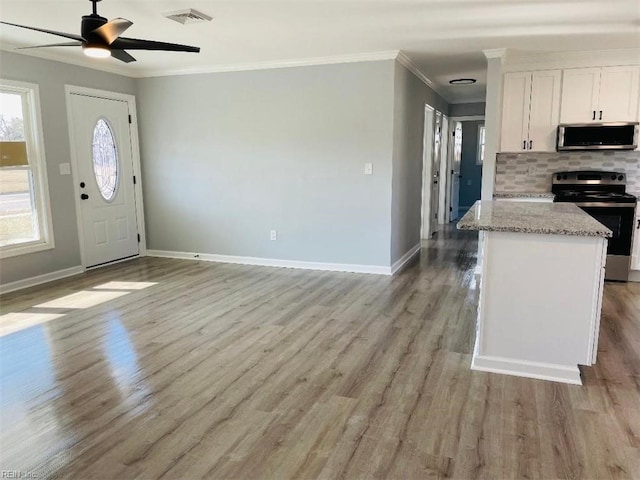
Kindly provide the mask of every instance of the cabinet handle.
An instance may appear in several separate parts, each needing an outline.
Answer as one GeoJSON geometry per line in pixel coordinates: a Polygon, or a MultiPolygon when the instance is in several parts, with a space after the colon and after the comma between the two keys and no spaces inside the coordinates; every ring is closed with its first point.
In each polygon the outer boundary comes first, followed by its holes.
{"type": "Polygon", "coordinates": [[[526,146],[526,140],[523,140],[523,148],[525,151],[527,147],[526,146]]]}
{"type": "Polygon", "coordinates": [[[638,219],[637,222],[637,229],[640,230],[640,219],[638,219]]]}
{"type": "Polygon", "coordinates": [[[529,142],[529,149],[532,150],[533,146],[533,142],[531,139],[529,142]]]}
{"type": "Polygon", "coordinates": [[[596,116],[596,112],[594,109],[593,113],[593,117],[592,120],[595,120],[596,116]]]}
{"type": "Polygon", "coordinates": [[[603,118],[603,112],[601,109],[599,112],[599,120],[602,120],[603,118]]]}

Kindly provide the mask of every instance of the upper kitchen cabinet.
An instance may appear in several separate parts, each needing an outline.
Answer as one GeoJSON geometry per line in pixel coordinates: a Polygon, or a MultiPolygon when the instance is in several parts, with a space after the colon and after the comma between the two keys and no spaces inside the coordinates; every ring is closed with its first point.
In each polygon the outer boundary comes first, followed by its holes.
{"type": "Polygon", "coordinates": [[[556,139],[556,130],[559,120],[561,81],[561,70],[549,70],[545,71],[507,73],[504,78],[501,147],[501,152],[516,152],[527,151],[548,152],[555,151],[556,139]]]}
{"type": "Polygon", "coordinates": [[[564,69],[563,76],[560,121],[564,123],[588,123],[638,121],[638,98],[640,82],[640,66],[621,66],[619,67],[586,68],[564,69]]]}

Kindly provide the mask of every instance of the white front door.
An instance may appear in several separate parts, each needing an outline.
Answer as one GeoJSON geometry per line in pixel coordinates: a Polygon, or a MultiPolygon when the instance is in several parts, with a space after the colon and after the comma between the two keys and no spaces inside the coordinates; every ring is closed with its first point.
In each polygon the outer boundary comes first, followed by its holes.
{"type": "Polygon", "coordinates": [[[107,99],[75,94],[71,94],[69,101],[71,123],[70,127],[75,161],[75,172],[74,179],[78,182],[80,227],[80,236],[83,246],[85,267],[91,267],[138,255],[139,251],[139,242],[135,203],[131,137],[128,105],[126,101],[107,99]]]}

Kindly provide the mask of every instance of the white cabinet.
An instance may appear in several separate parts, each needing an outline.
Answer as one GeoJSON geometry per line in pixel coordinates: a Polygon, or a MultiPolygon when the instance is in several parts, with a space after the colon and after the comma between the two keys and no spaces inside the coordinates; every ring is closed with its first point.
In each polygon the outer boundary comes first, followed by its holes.
{"type": "Polygon", "coordinates": [[[560,123],[586,123],[632,121],[638,120],[638,95],[640,83],[640,66],[622,66],[618,67],[578,68],[564,70],[563,75],[560,119],[560,123]]]}
{"type": "Polygon", "coordinates": [[[535,151],[542,152],[548,152],[555,151],[556,137],[556,128],[559,122],[560,93],[561,89],[561,70],[556,70],[543,71],[508,73],[504,78],[501,147],[500,151],[505,152],[535,151]]]}

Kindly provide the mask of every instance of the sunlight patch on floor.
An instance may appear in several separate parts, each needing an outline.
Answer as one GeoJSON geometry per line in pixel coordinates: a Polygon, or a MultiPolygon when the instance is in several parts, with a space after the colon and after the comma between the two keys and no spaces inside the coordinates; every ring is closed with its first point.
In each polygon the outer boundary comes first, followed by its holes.
{"type": "Polygon", "coordinates": [[[125,291],[82,291],[47,302],[34,306],[40,308],[78,309],[82,309],[92,307],[110,300],[126,295],[131,292],[125,291]]]}
{"type": "Polygon", "coordinates": [[[114,290],[141,290],[153,286],[157,284],[157,282],[138,282],[116,281],[112,281],[92,288],[99,290],[103,289],[114,290]]]}
{"type": "Polygon", "coordinates": [[[37,325],[39,325],[61,317],[65,315],[60,313],[42,313],[20,312],[12,312],[0,316],[0,337],[37,325]]]}

